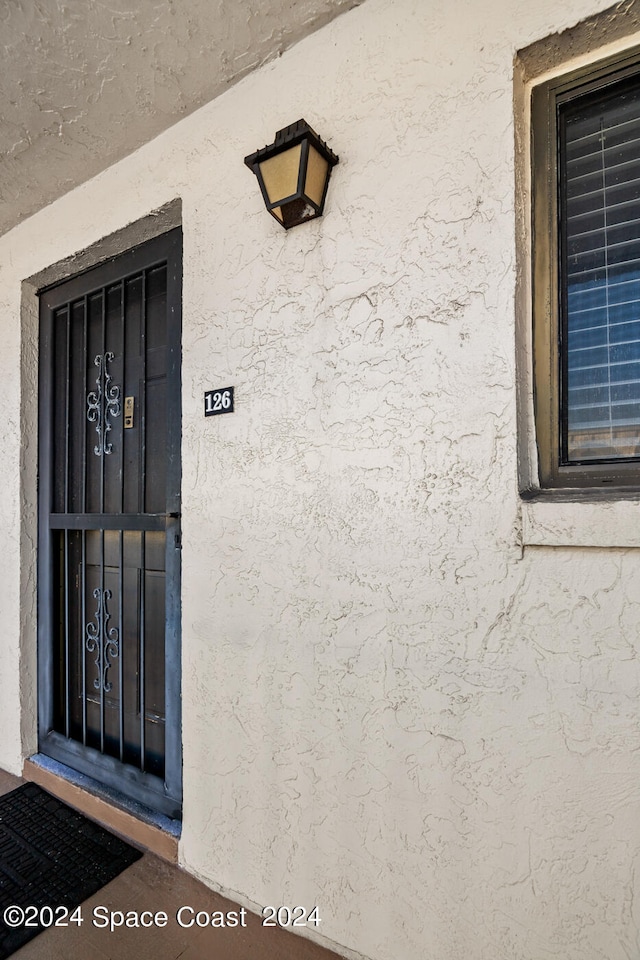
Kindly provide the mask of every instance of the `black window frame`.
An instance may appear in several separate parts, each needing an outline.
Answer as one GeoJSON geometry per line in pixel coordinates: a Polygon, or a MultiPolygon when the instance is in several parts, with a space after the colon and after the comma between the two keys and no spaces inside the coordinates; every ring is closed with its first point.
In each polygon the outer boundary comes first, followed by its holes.
{"type": "Polygon", "coordinates": [[[636,76],[640,83],[640,48],[636,48],[587,66],[576,69],[533,86],[531,94],[531,174],[532,196],[533,379],[535,428],[538,457],[539,483],[541,490],[587,491],[591,495],[628,495],[640,490],[640,456],[606,461],[567,462],[563,456],[563,378],[566,374],[563,334],[562,233],[560,193],[561,188],[559,108],[577,98],[600,97],[608,87],[636,76]]]}

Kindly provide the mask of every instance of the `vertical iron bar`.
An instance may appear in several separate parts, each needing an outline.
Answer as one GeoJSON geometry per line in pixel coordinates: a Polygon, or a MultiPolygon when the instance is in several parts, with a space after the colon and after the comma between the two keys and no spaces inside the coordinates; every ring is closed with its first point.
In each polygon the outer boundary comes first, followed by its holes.
{"type": "Polygon", "coordinates": [[[70,428],[70,391],[71,359],[70,355],[71,349],[71,304],[68,303],[66,309],[66,328],[65,332],[66,338],[65,346],[66,362],[66,368],[64,372],[65,378],[65,455],[64,478],[64,512],[68,514],[69,504],[69,486],[70,472],[69,468],[70,428]]]}
{"type": "MultiPolygon", "coordinates": [[[[119,538],[119,632],[120,644],[119,667],[119,721],[120,743],[120,761],[124,760],[124,646],[124,534],[120,529],[119,538]]],[[[122,380],[123,404],[127,392],[126,349],[126,325],[125,280],[121,279],[120,283],[122,346],[122,380]]],[[[124,415],[123,410],[122,425],[122,437],[120,455],[120,509],[122,514],[125,508],[124,491],[125,484],[124,471],[125,458],[124,453],[125,444],[124,415]]]]}
{"type": "MultiPolygon", "coordinates": [[[[99,633],[100,655],[100,747],[101,753],[105,753],[105,711],[104,666],[105,646],[106,638],[104,634],[105,619],[104,615],[105,593],[105,530],[101,527],[100,534],[100,601],[101,619],[99,633]]],[[[101,352],[103,359],[103,387],[101,391],[101,422],[104,427],[105,420],[105,382],[104,369],[106,365],[105,355],[106,351],[106,287],[101,289],[101,323],[102,347],[101,352]]],[[[105,504],[105,475],[104,434],[102,443],[103,453],[100,458],[100,513],[104,514],[105,504]]]]}
{"type": "Polygon", "coordinates": [[[66,528],[62,539],[63,547],[64,579],[64,645],[65,649],[64,664],[65,675],[64,679],[65,701],[65,735],[68,739],[70,733],[70,702],[71,698],[70,681],[70,616],[69,605],[70,589],[69,566],[70,562],[69,551],[69,532],[66,528]]]}
{"type": "MultiPolygon", "coordinates": [[[[87,437],[88,423],[85,416],[83,416],[81,466],[81,512],[86,514],[87,462],[87,437]]],[[[87,396],[88,364],[88,303],[86,294],[83,299],[83,394],[83,398],[87,396]]],[[[85,647],[84,633],[81,638],[82,654],[82,742],[86,747],[87,741],[87,707],[86,684],[86,647],[85,647]]],[[[81,586],[81,593],[82,623],[83,629],[87,622],[86,613],[86,530],[82,530],[81,586]]]]}
{"type": "Polygon", "coordinates": [[[141,359],[142,363],[140,417],[140,430],[141,444],[140,448],[141,466],[140,474],[141,478],[140,513],[146,513],[146,400],[147,384],[146,380],[147,366],[146,341],[147,305],[146,270],[142,274],[141,281],[142,285],[141,290],[141,359]]]}
{"type": "MultiPolygon", "coordinates": [[[[82,742],[86,747],[87,741],[87,707],[86,684],[86,651],[84,631],[80,640],[82,647],[82,738],[82,742]]],[[[86,608],[86,530],[82,530],[82,547],[81,570],[81,599],[82,617],[81,622],[84,630],[87,623],[86,608]]]]}
{"type": "MultiPolygon", "coordinates": [[[[140,507],[141,513],[146,513],[146,440],[147,348],[147,272],[143,271],[141,277],[141,357],[142,365],[140,415],[141,444],[140,448],[141,468],[141,500],[140,507]]],[[[146,534],[142,531],[141,538],[141,611],[140,634],[140,746],[141,770],[145,771],[146,735],[145,723],[146,717],[145,663],[146,657],[146,622],[145,615],[146,593],[146,534]]]]}
{"type": "Polygon", "coordinates": [[[99,671],[100,693],[100,747],[101,753],[104,753],[105,736],[105,702],[104,679],[104,656],[105,642],[104,629],[105,619],[104,615],[105,591],[105,531],[101,528],[100,533],[101,544],[100,545],[100,598],[98,602],[99,616],[99,633],[98,637],[99,651],[99,671]]]}
{"type": "Polygon", "coordinates": [[[44,294],[40,299],[40,351],[38,377],[38,407],[39,425],[38,448],[39,467],[38,512],[39,518],[38,541],[38,598],[39,612],[37,628],[38,640],[38,726],[39,742],[41,747],[56,723],[55,680],[55,649],[52,639],[60,628],[53,615],[56,608],[56,592],[59,588],[59,582],[55,572],[58,561],[53,544],[59,543],[50,527],[50,515],[55,509],[54,456],[53,438],[55,434],[55,369],[56,349],[54,316],[55,308],[44,294]]]}
{"type": "Polygon", "coordinates": [[[141,530],[141,569],[140,574],[141,578],[140,593],[140,672],[139,676],[140,696],[140,770],[145,771],[146,734],[145,727],[146,706],[145,699],[145,611],[146,575],[146,532],[141,530]]]}
{"type": "Polygon", "coordinates": [[[119,620],[118,625],[120,642],[118,664],[119,686],[119,753],[121,763],[124,759],[124,674],[123,667],[124,645],[123,614],[124,582],[124,534],[122,528],[119,532],[119,571],[118,575],[119,587],[119,620]]]}
{"type": "Polygon", "coordinates": [[[105,485],[105,465],[106,457],[104,454],[104,442],[105,436],[104,431],[105,417],[106,411],[105,407],[106,361],[105,357],[106,351],[106,291],[104,287],[101,292],[101,351],[102,359],[101,378],[102,382],[100,404],[101,408],[99,413],[102,435],[100,442],[103,452],[99,459],[100,461],[100,513],[104,513],[105,485]]]}
{"type": "Polygon", "coordinates": [[[125,444],[124,415],[124,405],[126,397],[127,389],[126,350],[126,320],[125,297],[125,282],[123,278],[120,283],[122,346],[122,402],[123,406],[122,421],[122,439],[120,447],[120,509],[122,514],[124,511],[124,466],[125,462],[124,451],[125,444]]]}
{"type": "MultiPolygon", "coordinates": [[[[70,623],[69,600],[70,593],[69,574],[69,532],[65,528],[63,538],[64,588],[64,712],[65,736],[69,738],[70,728],[70,623]]],[[[64,478],[64,511],[67,515],[69,508],[69,493],[70,471],[69,467],[70,451],[70,389],[71,367],[71,303],[68,303],[66,309],[66,340],[65,344],[66,368],[64,372],[65,378],[65,455],[64,478]]]]}
{"type": "Polygon", "coordinates": [[[179,514],[167,523],[167,540],[165,546],[166,592],[165,637],[165,740],[164,748],[165,762],[164,774],[166,789],[169,795],[177,799],[182,796],[182,755],[180,689],[181,667],[180,633],[181,629],[180,578],[180,550],[175,548],[175,536],[180,534],[181,488],[181,459],[180,455],[181,421],[181,375],[180,371],[181,349],[181,292],[182,270],[182,238],[180,229],[172,233],[167,250],[166,298],[167,308],[167,448],[172,454],[167,464],[166,512],[179,514]]]}
{"type": "MultiPolygon", "coordinates": [[[[86,416],[83,418],[81,465],[81,512],[86,514],[87,460],[87,432],[88,428],[86,416]]],[[[86,294],[83,299],[83,397],[87,397],[88,387],[88,299],[86,294]]]]}

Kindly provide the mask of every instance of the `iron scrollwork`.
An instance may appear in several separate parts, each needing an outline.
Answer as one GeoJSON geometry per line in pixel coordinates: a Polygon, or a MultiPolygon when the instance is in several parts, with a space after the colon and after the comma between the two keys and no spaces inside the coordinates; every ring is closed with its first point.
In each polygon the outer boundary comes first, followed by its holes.
{"type": "Polygon", "coordinates": [[[87,396],[87,420],[92,423],[96,423],[96,430],[99,439],[94,449],[95,456],[108,455],[112,453],[112,443],[107,441],[107,435],[112,429],[111,418],[117,418],[121,413],[120,394],[120,387],[111,383],[112,378],[108,371],[108,365],[114,360],[114,353],[107,352],[103,355],[97,355],[94,360],[94,364],[98,367],[98,376],[96,380],[96,390],[90,392],[87,396]]]}
{"type": "Polygon", "coordinates": [[[100,591],[97,587],[92,593],[97,602],[97,609],[93,620],[86,625],[85,645],[89,653],[97,652],[95,663],[98,670],[98,676],[94,681],[95,690],[103,690],[108,694],[112,689],[113,685],[107,678],[107,673],[111,666],[111,658],[116,659],[120,653],[120,645],[119,630],[115,627],[107,627],[111,616],[107,607],[107,601],[111,600],[113,593],[109,590],[100,591]]]}

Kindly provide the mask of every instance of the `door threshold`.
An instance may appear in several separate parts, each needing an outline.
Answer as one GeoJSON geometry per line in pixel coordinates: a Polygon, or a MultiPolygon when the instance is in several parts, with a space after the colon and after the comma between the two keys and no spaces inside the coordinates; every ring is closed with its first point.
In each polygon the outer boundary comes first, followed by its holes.
{"type": "Polygon", "coordinates": [[[171,863],[178,863],[178,843],[182,823],[157,813],[61,763],[42,754],[36,754],[24,761],[23,774],[24,779],[34,782],[67,804],[139,848],[153,853],[171,863]]]}

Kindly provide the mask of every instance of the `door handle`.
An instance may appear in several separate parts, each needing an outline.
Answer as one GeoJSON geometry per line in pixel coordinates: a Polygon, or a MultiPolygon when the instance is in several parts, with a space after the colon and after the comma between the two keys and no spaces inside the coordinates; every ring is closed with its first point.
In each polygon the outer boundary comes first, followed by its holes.
{"type": "MultiPolygon", "coordinates": [[[[176,549],[181,549],[182,543],[181,533],[178,525],[177,524],[178,531],[174,535],[174,545],[176,549]]],[[[181,512],[170,512],[165,516],[170,520],[177,520],[181,519],[181,512]]],[[[176,530],[176,527],[172,528],[176,530]]]]}

